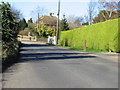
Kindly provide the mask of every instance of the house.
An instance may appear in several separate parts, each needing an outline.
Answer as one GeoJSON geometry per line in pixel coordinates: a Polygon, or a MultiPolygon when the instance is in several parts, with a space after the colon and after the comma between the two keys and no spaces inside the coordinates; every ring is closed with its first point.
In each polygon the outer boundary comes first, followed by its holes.
{"type": "Polygon", "coordinates": [[[42,24],[52,27],[57,25],[57,17],[56,17],[52,15],[54,13],[50,13],[50,16],[43,16],[40,18],[39,19],[39,24],[42,25],[42,24]]]}

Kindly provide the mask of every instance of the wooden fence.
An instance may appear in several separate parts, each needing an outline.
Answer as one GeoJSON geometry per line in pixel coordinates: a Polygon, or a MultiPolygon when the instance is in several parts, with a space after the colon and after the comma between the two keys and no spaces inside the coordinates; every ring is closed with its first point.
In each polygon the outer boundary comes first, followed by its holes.
{"type": "Polygon", "coordinates": [[[30,36],[18,35],[18,40],[21,41],[37,41],[37,37],[35,36],[30,36]]]}

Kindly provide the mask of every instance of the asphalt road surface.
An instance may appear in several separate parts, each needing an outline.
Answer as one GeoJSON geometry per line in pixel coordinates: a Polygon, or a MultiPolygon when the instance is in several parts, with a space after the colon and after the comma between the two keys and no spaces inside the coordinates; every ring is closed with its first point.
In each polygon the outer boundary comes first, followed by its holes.
{"type": "Polygon", "coordinates": [[[30,41],[30,43],[24,43],[22,48],[21,49],[21,56],[20,61],[9,68],[3,75],[3,88],[118,88],[118,63],[117,56],[115,55],[107,55],[88,53],[84,53],[72,50],[66,49],[61,47],[53,46],[37,43],[32,43],[32,45],[30,41]]]}

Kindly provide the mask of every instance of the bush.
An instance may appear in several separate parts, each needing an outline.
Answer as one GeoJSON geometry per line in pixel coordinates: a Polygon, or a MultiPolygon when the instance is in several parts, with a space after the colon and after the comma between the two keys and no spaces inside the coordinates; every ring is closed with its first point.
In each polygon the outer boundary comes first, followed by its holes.
{"type": "Polygon", "coordinates": [[[19,32],[20,28],[19,25],[18,21],[19,23],[20,17],[20,13],[16,10],[10,7],[12,6],[7,2],[8,3],[2,2],[0,4],[0,22],[1,20],[0,25],[1,27],[0,28],[2,32],[2,61],[3,67],[2,69],[8,65],[11,65],[14,61],[15,63],[18,54],[20,42],[17,41],[17,36],[19,32]]]}
{"type": "Polygon", "coordinates": [[[2,46],[2,64],[3,66],[2,67],[3,71],[9,66],[14,63],[17,62],[17,61],[19,57],[19,50],[21,49],[19,49],[21,45],[21,42],[17,41],[16,42],[6,43],[7,42],[2,42],[3,46],[2,44],[3,48],[2,46]]]}
{"type": "MultiPolygon", "coordinates": [[[[73,29],[74,30],[65,31],[61,32],[60,44],[63,45],[65,39],[65,42],[66,46],[71,46],[71,43],[74,39],[74,47],[79,48],[83,48],[83,41],[86,40],[87,42],[87,48],[99,50],[106,50],[116,52],[120,52],[120,45],[118,44],[120,41],[120,37],[119,39],[120,33],[119,31],[118,33],[118,19],[113,19],[115,20],[110,20],[103,22],[91,25],[81,28],[73,29]]],[[[120,18],[119,19],[120,21],[120,18]]]]}

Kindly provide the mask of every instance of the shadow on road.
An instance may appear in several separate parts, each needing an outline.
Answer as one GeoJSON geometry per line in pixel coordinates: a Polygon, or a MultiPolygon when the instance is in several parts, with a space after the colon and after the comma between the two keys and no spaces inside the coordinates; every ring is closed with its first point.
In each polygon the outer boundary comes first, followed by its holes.
{"type": "Polygon", "coordinates": [[[22,47],[48,47],[53,45],[41,44],[26,44],[22,43],[22,47]]]}
{"type": "Polygon", "coordinates": [[[97,56],[91,56],[87,54],[91,54],[89,53],[73,53],[73,51],[68,49],[61,48],[57,48],[56,46],[40,44],[22,44],[22,47],[25,47],[24,48],[24,49],[22,48],[21,51],[21,60],[19,61],[23,62],[28,61],[33,61],[48,60],[60,60],[73,59],[88,58],[94,58],[97,56]],[[33,47],[38,47],[38,49],[36,48],[30,49],[33,47]]]}
{"type": "Polygon", "coordinates": [[[31,57],[42,56],[55,55],[73,55],[86,54],[84,53],[66,53],[62,52],[60,53],[21,53],[21,56],[24,57],[31,57]]]}
{"type": "Polygon", "coordinates": [[[24,57],[20,60],[23,62],[24,61],[33,61],[38,60],[36,61],[41,60],[61,60],[70,59],[74,59],[87,58],[95,58],[95,56],[64,56],[66,57],[62,56],[61,57],[59,56],[46,57],[40,57],[42,58],[37,57],[33,56],[35,57],[31,57],[27,58],[29,57],[24,57]]]}

